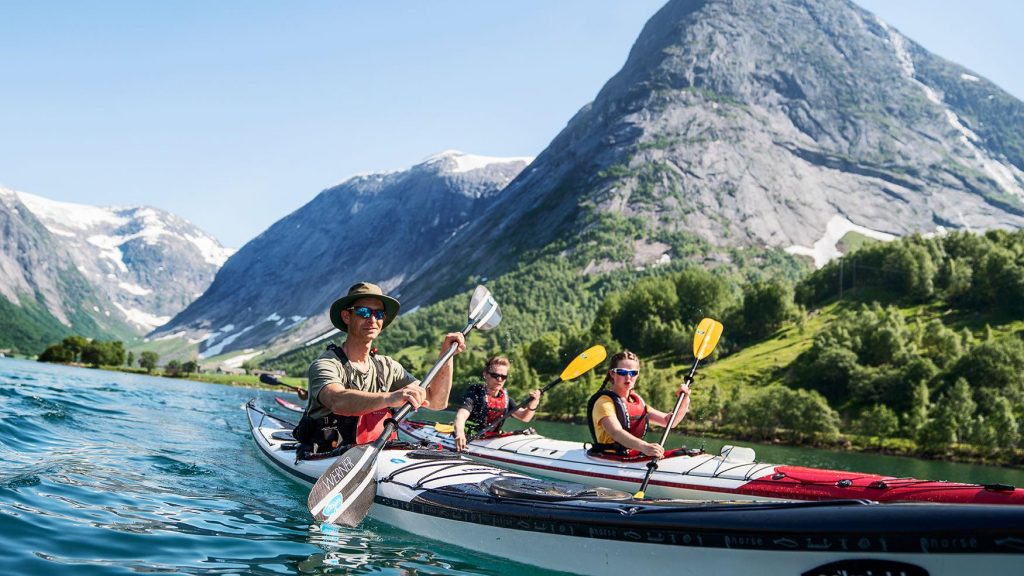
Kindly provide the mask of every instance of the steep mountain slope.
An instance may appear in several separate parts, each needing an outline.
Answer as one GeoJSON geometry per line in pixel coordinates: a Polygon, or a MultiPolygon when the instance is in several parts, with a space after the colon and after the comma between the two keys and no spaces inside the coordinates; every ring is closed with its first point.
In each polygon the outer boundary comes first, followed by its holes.
{"type": "Polygon", "coordinates": [[[392,292],[401,287],[409,271],[418,268],[424,258],[432,254],[457,230],[480,216],[506,184],[524,168],[530,159],[481,157],[445,151],[405,171],[357,176],[326,190],[303,207],[274,224],[228,260],[206,293],[170,322],[150,335],[155,339],[177,334],[199,344],[203,357],[241,348],[262,346],[287,335],[288,341],[280,346],[294,346],[331,328],[325,313],[331,302],[358,280],[373,279],[392,292]]]}
{"type": "Polygon", "coordinates": [[[431,302],[450,293],[456,287],[436,281],[478,275],[494,277],[510,269],[524,253],[556,250],[566,255],[584,245],[595,229],[627,219],[644,227],[629,258],[589,267],[608,270],[641,259],[652,261],[672,253],[669,245],[655,240],[669,234],[690,233],[720,247],[769,246],[809,255],[830,226],[861,227],[884,236],[936,231],[940,227],[969,229],[1016,228],[1024,224],[1024,105],[984,79],[931,54],[867,12],[844,0],[672,0],[647,23],[622,69],[489,208],[502,218],[479,218],[461,230],[402,287],[408,302],[431,302]]]}
{"type": "Polygon", "coordinates": [[[141,336],[185,307],[207,287],[220,265],[230,253],[207,234],[177,216],[148,207],[104,208],[54,201],[34,195],[0,188],[0,287],[2,316],[8,320],[6,343],[28,353],[40,351],[44,345],[70,333],[99,338],[131,338],[141,336]]]}
{"type": "Polygon", "coordinates": [[[79,272],[109,300],[109,304],[141,334],[163,324],[203,292],[232,251],[224,248],[211,236],[180,217],[151,207],[130,207],[104,208],[54,201],[19,191],[19,199],[71,255],[79,272]]]}
{"type": "Polygon", "coordinates": [[[9,349],[28,354],[39,352],[47,345],[72,332],[91,337],[107,337],[130,333],[131,329],[116,315],[111,317],[104,298],[82,275],[70,254],[58,240],[53,237],[13,191],[0,188],[0,349],[9,349]]]}

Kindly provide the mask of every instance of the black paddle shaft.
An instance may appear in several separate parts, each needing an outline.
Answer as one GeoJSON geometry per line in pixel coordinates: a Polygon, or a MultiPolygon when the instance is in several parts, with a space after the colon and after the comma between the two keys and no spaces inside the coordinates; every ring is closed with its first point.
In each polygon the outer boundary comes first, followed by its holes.
{"type": "Polygon", "coordinates": [[[301,389],[295,386],[290,385],[283,382],[271,375],[266,373],[261,373],[259,377],[260,381],[265,384],[285,387],[296,391],[300,391],[301,389]]]}
{"type": "MultiPolygon", "coordinates": [[[[664,447],[672,428],[672,424],[681,406],[685,394],[678,394],[676,402],[667,422],[660,441],[660,445],[664,447]]],[[[653,473],[658,468],[658,458],[653,458],[647,465],[648,470],[644,478],[638,493],[645,492],[653,473]]],[[[688,385],[692,384],[694,375],[699,361],[699,357],[694,363],[690,372],[684,379],[688,385]]]]}

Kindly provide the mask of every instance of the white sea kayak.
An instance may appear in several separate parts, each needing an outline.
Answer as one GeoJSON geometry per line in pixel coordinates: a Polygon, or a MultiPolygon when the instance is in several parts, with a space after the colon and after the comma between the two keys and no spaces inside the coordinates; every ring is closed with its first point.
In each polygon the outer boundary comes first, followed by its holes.
{"type": "MultiPolygon", "coordinates": [[[[447,450],[412,449],[406,445],[383,449],[378,457],[376,498],[369,515],[411,533],[544,568],[594,576],[645,573],[704,576],[755,573],[761,576],[812,576],[859,575],[948,576],[968,574],[1014,574],[1024,568],[1024,507],[927,504],[880,504],[859,500],[816,502],[737,502],[634,500],[629,493],[571,483],[533,479],[517,473],[473,462],[447,450]]],[[[250,402],[247,409],[252,435],[261,455],[275,468],[303,484],[311,485],[333,460],[296,460],[288,423],[261,412],[250,402]]]]}
{"type": "MultiPolygon", "coordinates": [[[[1014,505],[1024,505],[1024,490],[1003,484],[975,484],[895,477],[873,474],[757,462],[753,449],[726,445],[719,454],[709,454],[699,450],[680,451],[659,461],[645,493],[653,497],[701,499],[776,499],[816,501],[855,498],[885,502],[904,501],[1014,505]]],[[[589,455],[583,443],[551,439],[535,433],[506,433],[470,442],[465,455],[478,461],[535,475],[635,492],[647,471],[648,458],[627,460],[589,455]]],[[[449,425],[406,420],[399,425],[399,438],[425,446],[440,446],[453,451],[454,441],[449,425]]]]}

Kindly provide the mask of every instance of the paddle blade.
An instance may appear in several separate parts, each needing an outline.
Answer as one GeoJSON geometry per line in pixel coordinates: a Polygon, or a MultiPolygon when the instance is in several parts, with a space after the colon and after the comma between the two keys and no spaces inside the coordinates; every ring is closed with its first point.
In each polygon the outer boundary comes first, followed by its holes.
{"type": "Polygon", "coordinates": [[[595,345],[581,353],[570,362],[563,371],[560,376],[561,381],[568,381],[573,379],[592,369],[603,361],[607,356],[605,348],[601,345],[595,345]]]}
{"type": "Polygon", "coordinates": [[[693,344],[693,354],[696,359],[700,360],[705,358],[712,353],[722,333],[723,327],[721,323],[710,318],[704,318],[699,323],[695,333],[693,344]]]}
{"type": "Polygon", "coordinates": [[[262,373],[259,375],[259,379],[262,383],[270,385],[283,385],[280,381],[271,375],[266,373],[262,373]]]}
{"type": "Polygon", "coordinates": [[[381,447],[374,445],[357,446],[343,453],[321,476],[311,490],[307,500],[308,509],[318,521],[353,527],[357,526],[366,515],[373,502],[376,491],[376,459],[381,447]]]}
{"type": "Polygon", "coordinates": [[[497,326],[501,320],[501,313],[497,303],[487,288],[482,285],[478,285],[473,293],[470,304],[470,311],[469,318],[471,326],[483,331],[487,331],[497,326]]]}

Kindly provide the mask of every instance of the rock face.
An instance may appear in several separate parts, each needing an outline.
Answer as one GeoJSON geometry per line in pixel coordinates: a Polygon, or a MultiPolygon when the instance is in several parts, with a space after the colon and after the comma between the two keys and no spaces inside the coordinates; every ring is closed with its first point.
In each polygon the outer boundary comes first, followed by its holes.
{"type": "Polygon", "coordinates": [[[332,301],[345,293],[350,285],[367,278],[378,282],[390,294],[401,288],[409,271],[415,269],[459,229],[485,212],[498,193],[526,166],[530,159],[489,158],[445,151],[405,171],[357,176],[326,190],[304,206],[274,224],[227,261],[206,293],[170,322],[150,336],[158,338],[177,333],[199,342],[203,358],[244,347],[263,346],[287,333],[293,345],[331,329],[325,313],[332,301]]]}
{"type": "Polygon", "coordinates": [[[41,223],[19,200],[17,194],[9,190],[0,188],[0,348],[13,349],[25,353],[39,352],[54,336],[63,335],[68,326],[80,329],[85,335],[94,336],[103,333],[102,328],[89,321],[83,311],[100,303],[100,298],[77,270],[70,256],[41,223]]]}
{"type": "MultiPolygon", "coordinates": [[[[447,249],[424,269],[436,276],[500,275],[515,261],[515,253],[578,236],[595,222],[594,213],[611,213],[643,219],[649,232],[686,231],[720,246],[771,246],[799,252],[809,250],[836,218],[884,234],[902,235],[944,229],[1018,228],[1024,221],[1024,105],[985,79],[933,55],[869,13],[844,0],[672,0],[647,23],[623,68],[506,190],[492,208],[502,219],[481,218],[451,239],[447,249]]],[[[428,276],[413,275],[404,289],[408,300],[429,301],[440,296],[428,276]]]]}
{"type": "Polygon", "coordinates": [[[0,290],[12,314],[28,311],[34,318],[31,323],[64,331],[92,337],[138,337],[167,320],[203,292],[230,252],[219,245],[214,238],[177,216],[147,207],[105,208],[58,202],[25,193],[2,189],[0,193],[0,272],[0,290]]]}
{"type": "Polygon", "coordinates": [[[648,21],[623,67],[527,168],[496,194],[521,165],[466,188],[469,171],[459,180],[439,169],[442,159],[406,172],[357,178],[329,190],[261,235],[228,262],[209,291],[160,332],[187,329],[191,338],[204,337],[206,354],[269,342],[299,324],[289,337],[292,346],[328,327],[322,312],[354,280],[373,277],[401,295],[406,308],[433,302],[462,288],[469,277],[497,277],[516,266],[524,254],[565,253],[595,237],[610,238],[623,218],[643,226],[627,259],[588,262],[588,273],[604,273],[623,266],[679,257],[662,238],[681,233],[696,235],[716,247],[772,247],[815,256],[817,262],[834,254],[835,237],[850,229],[881,238],[945,229],[1019,228],[1024,222],[1024,105],[982,77],[932,54],[847,0],[672,0],[648,21]]]}

